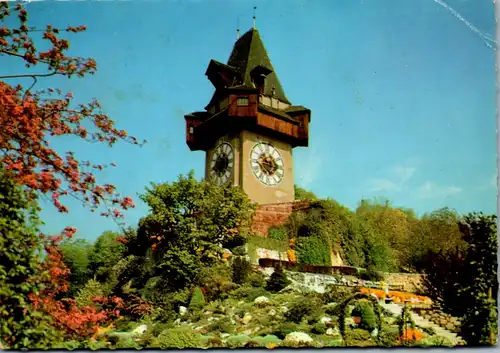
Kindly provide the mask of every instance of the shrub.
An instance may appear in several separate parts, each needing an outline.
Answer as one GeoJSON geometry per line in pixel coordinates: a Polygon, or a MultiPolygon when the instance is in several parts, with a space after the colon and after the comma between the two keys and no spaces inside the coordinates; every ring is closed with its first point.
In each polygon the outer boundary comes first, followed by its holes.
{"type": "Polygon", "coordinates": [[[127,339],[118,340],[114,348],[121,349],[136,349],[138,350],[143,348],[134,340],[135,339],[129,338],[127,339]]]}
{"type": "Polygon", "coordinates": [[[272,227],[268,229],[268,236],[270,239],[283,240],[288,240],[288,229],[284,227],[272,227]]]}
{"type": "Polygon", "coordinates": [[[316,334],[325,334],[327,329],[327,327],[325,323],[321,322],[317,322],[313,327],[312,332],[316,334]]]}
{"type": "Polygon", "coordinates": [[[342,314],[341,306],[339,304],[335,304],[335,302],[333,305],[331,304],[325,306],[324,309],[325,313],[331,316],[340,317],[342,314]]]}
{"type": "Polygon", "coordinates": [[[241,284],[245,283],[246,280],[250,273],[252,268],[251,267],[250,263],[247,261],[245,257],[235,257],[233,261],[232,268],[232,280],[234,283],[241,284]]]}
{"type": "Polygon", "coordinates": [[[180,327],[178,328],[173,328],[164,330],[156,339],[154,339],[151,345],[151,348],[172,349],[179,348],[198,348],[202,347],[201,335],[195,331],[191,328],[187,327],[180,327]]]}
{"type": "Polygon", "coordinates": [[[441,347],[451,347],[455,346],[453,342],[451,342],[448,338],[440,336],[430,336],[432,337],[428,337],[424,338],[417,343],[417,346],[428,347],[436,346],[441,347]]]}
{"type": "Polygon", "coordinates": [[[354,305],[354,307],[351,313],[352,316],[361,317],[363,312],[371,307],[371,304],[365,300],[358,300],[354,305]]]}
{"type": "Polygon", "coordinates": [[[294,300],[289,306],[288,310],[285,314],[285,318],[290,321],[297,323],[299,323],[304,319],[316,319],[320,312],[321,304],[319,300],[315,298],[311,298],[308,300],[304,300],[304,298],[300,298],[294,300]]]}
{"type": "Polygon", "coordinates": [[[232,252],[234,256],[245,256],[247,253],[246,247],[243,245],[239,246],[238,246],[232,249],[232,252]]]}
{"type": "Polygon", "coordinates": [[[233,333],[235,329],[235,325],[230,322],[231,321],[225,320],[219,320],[212,323],[208,326],[209,331],[211,332],[232,333],[233,333]]]}
{"type": "Polygon", "coordinates": [[[91,300],[93,297],[104,296],[103,285],[94,278],[86,282],[82,289],[80,289],[78,293],[75,297],[76,303],[81,307],[91,305],[95,303],[91,300]]]}
{"type": "Polygon", "coordinates": [[[350,287],[333,285],[329,285],[326,289],[324,294],[323,295],[323,301],[326,303],[336,302],[338,303],[342,302],[353,295],[356,291],[355,287],[350,287]]]}
{"type": "Polygon", "coordinates": [[[270,292],[277,292],[281,290],[290,284],[291,282],[287,277],[281,266],[277,266],[267,282],[266,289],[270,292]]]}
{"type": "Polygon", "coordinates": [[[388,325],[383,325],[382,329],[379,333],[378,338],[378,345],[384,347],[392,347],[396,345],[399,338],[399,329],[391,327],[388,325]]]}
{"type": "Polygon", "coordinates": [[[205,305],[205,299],[202,291],[200,287],[195,287],[191,300],[189,304],[189,309],[194,312],[196,312],[202,310],[205,305]]]}
{"type": "Polygon", "coordinates": [[[267,296],[270,294],[264,288],[260,287],[243,286],[233,291],[230,294],[230,296],[236,299],[243,299],[248,301],[252,301],[256,299],[257,297],[262,296],[267,296]]]}
{"type": "Polygon", "coordinates": [[[211,301],[219,299],[223,299],[227,298],[227,293],[232,290],[235,286],[232,280],[232,269],[228,264],[220,263],[214,266],[203,268],[200,272],[197,282],[201,287],[205,288],[205,297],[207,301],[211,301]]]}
{"type": "Polygon", "coordinates": [[[300,263],[314,265],[325,265],[327,266],[331,264],[330,252],[329,247],[325,240],[319,237],[313,236],[309,237],[302,237],[298,238],[298,242],[296,250],[298,255],[298,259],[300,263]]]}
{"type": "Polygon", "coordinates": [[[250,341],[250,337],[246,335],[242,334],[241,334],[236,335],[227,337],[226,342],[227,346],[230,348],[240,348],[244,346],[250,341]]]}
{"type": "Polygon", "coordinates": [[[358,329],[348,330],[346,332],[346,341],[366,341],[371,339],[371,336],[369,332],[363,329],[362,329],[356,328],[358,329]]]}
{"type": "Polygon", "coordinates": [[[255,337],[250,340],[245,346],[245,348],[259,348],[257,347],[263,348],[268,347],[266,348],[275,347],[279,345],[280,345],[281,341],[277,336],[271,335],[266,335],[263,337],[255,337]]]}
{"type": "Polygon", "coordinates": [[[292,332],[297,331],[299,325],[295,323],[291,322],[285,322],[278,325],[278,326],[274,332],[275,335],[280,338],[283,339],[287,336],[286,335],[292,332]]]}
{"type": "Polygon", "coordinates": [[[375,268],[371,267],[368,268],[360,271],[359,276],[361,279],[369,281],[382,281],[384,280],[384,276],[382,272],[375,270],[375,268]]]}
{"type": "Polygon", "coordinates": [[[253,271],[248,275],[247,280],[250,285],[254,287],[265,287],[266,283],[266,281],[265,277],[263,273],[259,271],[253,271]]]}
{"type": "Polygon", "coordinates": [[[370,332],[377,328],[377,319],[373,309],[370,304],[370,306],[364,307],[366,308],[362,311],[360,324],[360,328],[370,331],[370,332]]]}

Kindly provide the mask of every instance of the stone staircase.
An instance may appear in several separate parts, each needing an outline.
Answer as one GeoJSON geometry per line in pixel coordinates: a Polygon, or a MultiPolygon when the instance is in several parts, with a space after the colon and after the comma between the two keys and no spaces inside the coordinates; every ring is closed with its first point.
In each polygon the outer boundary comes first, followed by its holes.
{"type": "MultiPolygon", "coordinates": [[[[458,345],[462,340],[462,338],[456,334],[426,319],[415,313],[410,311],[412,318],[416,325],[416,326],[433,328],[437,335],[444,337],[448,339],[456,345],[458,345]]],[[[380,305],[394,315],[400,317],[402,313],[403,308],[403,304],[389,303],[381,303],[380,305]]]]}

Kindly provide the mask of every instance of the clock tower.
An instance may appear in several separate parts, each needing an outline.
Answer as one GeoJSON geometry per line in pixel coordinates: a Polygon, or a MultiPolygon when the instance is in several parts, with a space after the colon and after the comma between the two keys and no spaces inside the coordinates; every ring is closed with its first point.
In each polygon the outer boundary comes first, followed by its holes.
{"type": "Polygon", "coordinates": [[[289,202],[294,200],[293,161],[293,147],[308,147],[308,129],[311,117],[311,111],[303,106],[292,105],[286,96],[266,51],[258,31],[254,28],[241,36],[236,42],[227,64],[211,60],[205,74],[216,89],[204,111],[191,113],[185,116],[186,124],[186,141],[191,151],[206,151],[205,178],[219,185],[231,185],[241,187],[251,200],[261,204],[289,202]]]}

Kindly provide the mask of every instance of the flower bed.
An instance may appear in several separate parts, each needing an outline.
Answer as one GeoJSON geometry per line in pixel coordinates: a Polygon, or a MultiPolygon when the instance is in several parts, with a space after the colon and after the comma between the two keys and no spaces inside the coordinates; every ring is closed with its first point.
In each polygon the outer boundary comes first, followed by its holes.
{"type": "Polygon", "coordinates": [[[428,297],[424,296],[421,296],[411,293],[396,291],[388,291],[387,295],[383,290],[363,287],[359,289],[361,293],[370,294],[374,294],[380,299],[393,298],[394,303],[422,304],[433,304],[432,300],[428,297]]]}

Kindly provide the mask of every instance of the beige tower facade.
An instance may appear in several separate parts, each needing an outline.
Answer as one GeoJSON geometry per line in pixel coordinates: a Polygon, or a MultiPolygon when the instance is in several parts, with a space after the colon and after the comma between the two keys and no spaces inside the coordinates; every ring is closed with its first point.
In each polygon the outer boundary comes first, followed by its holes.
{"type": "Polygon", "coordinates": [[[215,92],[204,112],[196,112],[186,115],[186,141],[192,151],[201,150],[206,152],[205,178],[219,185],[229,185],[241,187],[251,200],[261,204],[289,202],[294,200],[294,179],[293,147],[308,146],[308,130],[311,113],[306,107],[292,105],[286,97],[258,33],[256,29],[252,29],[243,35],[236,43],[227,64],[211,60],[206,74],[215,87],[215,92]]]}
{"type": "Polygon", "coordinates": [[[217,147],[223,145],[227,144],[231,146],[234,156],[233,161],[233,165],[227,169],[229,173],[227,183],[241,187],[250,199],[260,204],[265,204],[281,202],[289,202],[294,200],[293,160],[292,145],[275,138],[268,137],[249,131],[242,131],[237,134],[220,137],[206,153],[205,176],[206,180],[212,180],[214,167],[217,162],[217,147]],[[264,149],[268,147],[274,157],[278,156],[279,167],[283,172],[277,171],[271,174],[265,173],[256,168],[256,159],[260,158],[261,151],[260,146],[264,149]]]}

